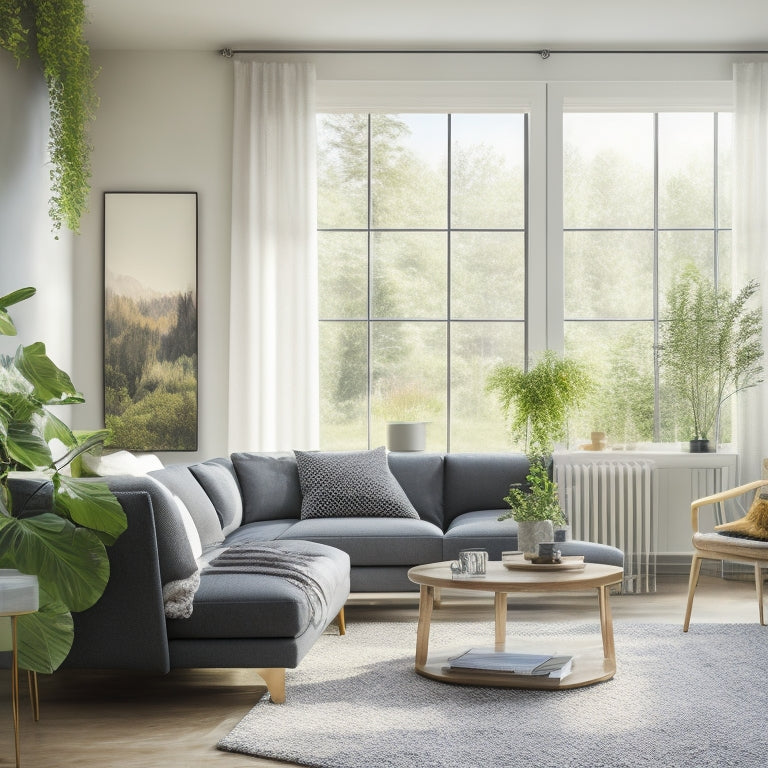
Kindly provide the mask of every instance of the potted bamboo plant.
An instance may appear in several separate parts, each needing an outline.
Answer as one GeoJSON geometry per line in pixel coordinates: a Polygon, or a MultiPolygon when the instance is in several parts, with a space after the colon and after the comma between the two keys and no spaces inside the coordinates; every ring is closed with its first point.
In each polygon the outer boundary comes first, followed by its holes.
{"type": "Polygon", "coordinates": [[[755,280],[751,280],[734,296],[725,288],[718,289],[693,266],[688,266],[674,281],[667,295],[665,316],[661,329],[659,352],[662,371],[673,395],[686,409],[690,422],[690,452],[704,452],[716,449],[720,434],[720,421],[724,404],[738,392],[762,382],[761,309],[749,306],[759,287],[755,280]]]}
{"type": "Polygon", "coordinates": [[[512,486],[505,500],[511,507],[499,520],[514,519],[518,525],[518,547],[528,555],[536,555],[540,541],[553,541],[555,527],[566,523],[559,501],[556,484],[552,478],[552,452],[556,443],[566,438],[568,418],[581,405],[593,386],[591,380],[581,364],[547,350],[536,364],[525,369],[509,365],[498,366],[490,375],[487,384],[488,391],[497,393],[513,439],[524,444],[530,463],[530,468],[524,485],[512,486]]]}

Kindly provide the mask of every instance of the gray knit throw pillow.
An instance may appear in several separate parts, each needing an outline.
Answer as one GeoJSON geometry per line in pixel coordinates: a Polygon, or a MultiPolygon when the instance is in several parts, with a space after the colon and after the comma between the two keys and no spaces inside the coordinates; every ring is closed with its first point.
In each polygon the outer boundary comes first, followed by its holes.
{"type": "Polygon", "coordinates": [[[419,519],[418,514],[389,468],[387,460],[386,450],[383,446],[370,451],[350,452],[311,452],[295,451],[302,495],[301,519],[337,517],[393,517],[419,519]]]}

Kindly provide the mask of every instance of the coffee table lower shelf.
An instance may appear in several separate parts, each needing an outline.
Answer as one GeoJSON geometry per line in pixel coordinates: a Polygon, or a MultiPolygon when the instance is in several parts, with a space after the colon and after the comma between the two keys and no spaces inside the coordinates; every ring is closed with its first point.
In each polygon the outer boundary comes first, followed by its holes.
{"type": "MultiPolygon", "coordinates": [[[[425,663],[415,665],[415,671],[421,676],[435,680],[453,684],[525,689],[563,690],[587,686],[610,679],[616,674],[616,664],[615,659],[604,658],[602,646],[591,643],[579,643],[577,639],[575,644],[567,649],[559,648],[556,655],[573,655],[572,671],[563,680],[534,676],[522,676],[489,670],[459,669],[449,667],[448,659],[456,656],[467,648],[456,648],[449,652],[444,651],[431,654],[425,663]]],[[[562,646],[563,638],[553,638],[551,644],[544,637],[531,645],[516,643],[506,650],[535,653],[546,647],[562,646]]]]}

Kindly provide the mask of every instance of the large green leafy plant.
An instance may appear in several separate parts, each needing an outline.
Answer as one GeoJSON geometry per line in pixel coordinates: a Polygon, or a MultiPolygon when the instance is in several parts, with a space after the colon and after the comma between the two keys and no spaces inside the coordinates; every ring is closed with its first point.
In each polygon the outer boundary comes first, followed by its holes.
{"type": "Polygon", "coordinates": [[[761,309],[750,304],[760,285],[754,280],[750,281],[733,297],[727,287],[719,289],[693,266],[688,266],[674,281],[666,297],[666,311],[661,328],[659,351],[662,369],[666,381],[675,395],[688,409],[692,432],[689,439],[698,440],[718,439],[719,421],[723,404],[738,392],[762,382],[762,335],[761,309]]]}
{"type": "MultiPolygon", "coordinates": [[[[61,470],[85,452],[97,449],[108,434],[105,430],[77,435],[49,409],[53,406],[84,403],[84,397],[75,389],[69,376],[51,361],[42,342],[18,347],[14,356],[0,355],[0,568],[12,568],[39,577],[40,611],[18,618],[19,660],[22,667],[43,673],[55,670],[69,654],[74,635],[71,611],[82,611],[92,606],[102,595],[109,578],[109,563],[105,546],[113,543],[126,527],[126,514],[105,483],[63,474],[61,470]],[[17,509],[10,489],[11,478],[20,474],[33,480],[31,493],[17,509]],[[23,516],[35,495],[52,492],[51,511],[31,516],[23,516]],[[62,446],[63,456],[54,456],[50,444],[62,446]]],[[[17,334],[7,308],[33,296],[35,288],[24,288],[0,298],[0,335],[17,334]]]]}
{"type": "Polygon", "coordinates": [[[497,394],[513,439],[523,443],[530,462],[530,467],[525,484],[511,487],[509,496],[504,499],[512,508],[499,519],[514,518],[517,522],[550,520],[557,525],[562,525],[565,521],[559,502],[556,483],[551,479],[551,456],[555,443],[566,437],[569,415],[581,405],[593,386],[592,381],[580,363],[547,350],[536,364],[525,369],[510,365],[499,366],[489,375],[486,389],[497,394]]]}
{"type": "Polygon", "coordinates": [[[51,162],[51,187],[50,214],[55,231],[63,225],[77,233],[81,215],[86,211],[89,192],[91,146],[88,137],[88,126],[94,115],[97,103],[94,87],[95,75],[91,65],[89,47],[84,36],[86,14],[84,0],[0,0],[0,47],[5,48],[20,62],[29,56],[32,46],[36,48],[49,94],[50,114],[49,147],[51,162]]]}

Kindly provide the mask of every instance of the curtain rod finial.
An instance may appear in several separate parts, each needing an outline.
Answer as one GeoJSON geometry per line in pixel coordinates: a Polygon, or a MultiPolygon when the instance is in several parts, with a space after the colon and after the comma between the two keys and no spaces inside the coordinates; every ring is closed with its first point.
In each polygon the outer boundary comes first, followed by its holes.
{"type": "Polygon", "coordinates": [[[545,60],[549,58],[552,52],[548,49],[542,49],[539,53],[541,57],[541,58],[545,60]]]}
{"type": "Polygon", "coordinates": [[[230,48],[224,48],[219,51],[220,55],[226,58],[232,58],[233,54],[233,50],[230,48]]]}

